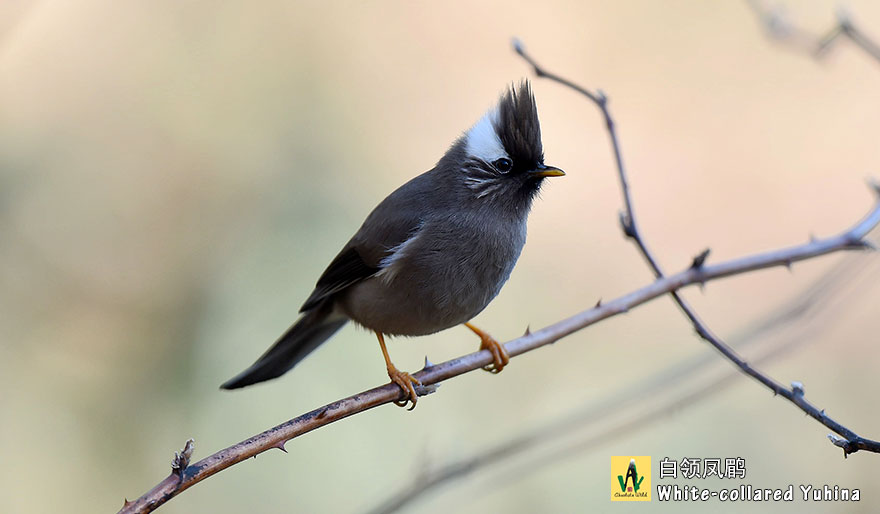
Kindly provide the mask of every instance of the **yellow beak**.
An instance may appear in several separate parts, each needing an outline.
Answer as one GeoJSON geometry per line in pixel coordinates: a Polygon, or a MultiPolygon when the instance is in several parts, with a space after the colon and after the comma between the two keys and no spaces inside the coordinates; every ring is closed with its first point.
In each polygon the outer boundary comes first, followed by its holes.
{"type": "Polygon", "coordinates": [[[542,164],[535,169],[529,172],[530,175],[534,177],[553,177],[564,176],[565,172],[558,168],[551,166],[546,166],[542,164]]]}

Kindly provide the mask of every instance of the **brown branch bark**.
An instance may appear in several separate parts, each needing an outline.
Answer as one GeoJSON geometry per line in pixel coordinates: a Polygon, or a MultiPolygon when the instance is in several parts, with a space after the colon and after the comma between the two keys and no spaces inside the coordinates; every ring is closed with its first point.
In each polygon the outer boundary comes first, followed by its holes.
{"type": "MultiPolygon", "coordinates": [[[[779,266],[789,266],[793,263],[844,250],[865,248],[864,236],[880,222],[880,190],[877,190],[877,201],[865,217],[850,228],[837,235],[778,250],[756,254],[715,264],[692,265],[678,273],[667,276],[637,290],[506,343],[505,347],[511,358],[547,345],[597,322],[626,312],[635,307],[680,288],[738,274],[779,266]]],[[[304,414],[213,454],[170,475],[135,501],[126,501],[119,513],[134,513],[151,512],[172,498],[201,481],[233,465],[273,448],[283,449],[286,442],[318,428],[353,415],[400,399],[401,391],[396,385],[386,384],[334,402],[304,414]]],[[[492,362],[492,354],[484,349],[440,364],[428,366],[414,375],[425,385],[429,386],[484,367],[492,362]]],[[[856,440],[848,429],[840,426],[839,434],[855,444],[858,449],[880,452],[880,443],[860,438],[856,440]]]]}

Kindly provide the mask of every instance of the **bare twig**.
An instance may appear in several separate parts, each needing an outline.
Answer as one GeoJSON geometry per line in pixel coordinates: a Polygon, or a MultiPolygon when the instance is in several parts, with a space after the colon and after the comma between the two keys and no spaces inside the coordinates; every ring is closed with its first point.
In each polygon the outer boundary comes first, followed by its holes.
{"type": "Polygon", "coordinates": [[[805,52],[816,57],[823,57],[842,38],[847,38],[875,60],[880,62],[880,46],[855,24],[847,12],[842,9],[838,10],[837,17],[834,25],[821,35],[816,35],[793,24],[783,12],[779,6],[769,7],[762,0],[746,0],[749,6],[758,18],[762,26],[770,37],[778,42],[786,44],[795,50],[805,52]]]}
{"type": "Polygon", "coordinates": [[[172,473],[177,475],[182,482],[184,471],[189,465],[194,449],[194,440],[191,438],[186,441],[183,449],[180,451],[175,453],[172,463],[172,473]]]}
{"type": "MultiPolygon", "coordinates": [[[[753,378],[778,395],[782,396],[800,408],[804,412],[844,438],[843,442],[838,439],[832,439],[833,443],[843,449],[845,456],[860,450],[880,451],[880,446],[876,442],[865,440],[854,432],[828,416],[823,409],[818,408],[807,401],[802,388],[786,387],[750,365],[731,347],[714,334],[698,316],[692,308],[675,289],[669,293],[685,315],[691,322],[699,336],[710,344],[744,373],[753,378]]],[[[641,235],[636,220],[629,185],[613,120],[608,109],[607,97],[601,92],[593,93],[586,89],[545,70],[532,58],[527,54],[519,41],[514,41],[514,50],[533,67],[536,75],[553,80],[583,94],[599,108],[605,120],[617,166],[624,201],[625,211],[620,217],[623,233],[634,242],[657,278],[662,280],[664,276],[663,272],[641,235]]],[[[697,270],[704,269],[709,250],[706,250],[694,259],[692,269],[697,270]]],[[[860,238],[849,242],[849,246],[865,248],[869,246],[860,238]]],[[[877,185],[872,183],[873,191],[878,192],[877,185]]]]}
{"type": "MultiPolygon", "coordinates": [[[[707,264],[698,268],[690,267],[676,274],[667,276],[647,286],[506,343],[505,348],[512,358],[552,343],[599,321],[624,313],[637,306],[682,287],[757,270],[781,266],[835,252],[862,247],[861,242],[865,235],[880,222],[880,194],[878,199],[865,217],[847,230],[837,235],[778,250],[748,256],[716,264],[707,264]]],[[[235,464],[273,448],[282,449],[287,441],[338,420],[401,399],[401,391],[395,384],[387,384],[337,401],[297,417],[209,456],[187,467],[180,478],[175,472],[135,501],[127,502],[120,513],[150,512],[195,484],[235,464]]],[[[431,385],[489,365],[492,361],[492,354],[487,349],[419,370],[415,375],[424,385],[431,385]]],[[[853,443],[855,448],[880,452],[880,443],[856,437],[842,426],[839,434],[853,443]]]]}
{"type": "MultiPolygon", "coordinates": [[[[713,354],[701,354],[693,358],[685,359],[598,402],[592,402],[564,415],[541,424],[499,443],[462,458],[434,468],[427,468],[416,475],[411,483],[390,495],[372,510],[370,514],[391,514],[422,498],[442,485],[530,453],[539,455],[524,464],[520,461],[518,467],[533,472],[543,464],[558,463],[559,459],[575,455],[620,436],[655,426],[651,421],[693,406],[732,385],[740,374],[735,368],[688,388],[686,394],[663,396],[676,386],[688,380],[693,381],[699,372],[707,370],[710,364],[720,362],[713,354]],[[560,439],[618,414],[625,409],[636,410],[637,414],[551,451],[544,449],[560,439]],[[645,401],[644,391],[651,391],[650,400],[645,401]]],[[[839,313],[822,312],[847,292],[846,287],[854,283],[864,285],[865,262],[847,258],[839,262],[810,286],[795,296],[795,301],[769,315],[738,337],[740,350],[766,338],[768,334],[783,326],[795,326],[796,330],[768,347],[762,346],[764,353],[754,360],[764,363],[785,355],[817,339],[816,333],[829,325],[822,320],[839,313]]],[[[521,474],[516,471],[506,470],[512,478],[521,474]]],[[[510,484],[508,480],[496,480],[500,483],[510,484]]]]}

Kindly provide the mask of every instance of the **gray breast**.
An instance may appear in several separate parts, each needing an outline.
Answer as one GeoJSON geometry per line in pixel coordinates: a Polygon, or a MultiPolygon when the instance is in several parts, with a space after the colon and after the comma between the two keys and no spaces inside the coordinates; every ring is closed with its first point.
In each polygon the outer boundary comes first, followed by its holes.
{"type": "Polygon", "coordinates": [[[339,299],[339,305],[350,318],[367,328],[391,335],[423,335],[433,333],[470,320],[485,308],[498,293],[508,278],[525,243],[526,233],[525,221],[489,219],[452,214],[427,221],[411,238],[390,252],[378,274],[350,288],[339,299]]]}

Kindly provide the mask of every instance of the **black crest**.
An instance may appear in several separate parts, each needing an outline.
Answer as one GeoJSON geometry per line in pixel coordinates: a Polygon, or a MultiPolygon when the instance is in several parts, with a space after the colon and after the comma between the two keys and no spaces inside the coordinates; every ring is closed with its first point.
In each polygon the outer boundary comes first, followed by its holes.
{"type": "Polygon", "coordinates": [[[540,127],[535,100],[528,80],[523,80],[517,85],[512,85],[501,98],[498,105],[498,115],[495,121],[495,128],[506,151],[517,161],[535,164],[543,162],[543,151],[540,127]]]}

